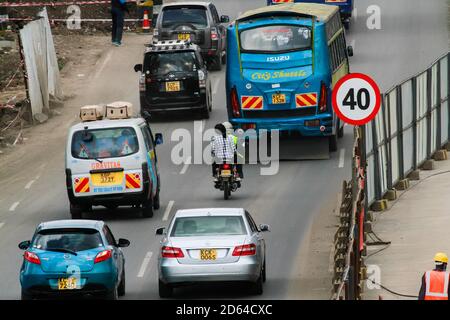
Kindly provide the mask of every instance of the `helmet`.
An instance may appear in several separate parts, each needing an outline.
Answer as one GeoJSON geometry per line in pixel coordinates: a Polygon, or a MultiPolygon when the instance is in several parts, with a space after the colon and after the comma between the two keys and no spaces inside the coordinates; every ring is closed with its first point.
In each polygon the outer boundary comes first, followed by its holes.
{"type": "Polygon", "coordinates": [[[232,134],[234,130],[234,129],[231,123],[229,122],[224,122],[221,124],[223,124],[227,132],[227,134],[232,134]]]}
{"type": "Polygon", "coordinates": [[[439,252],[438,254],[437,252],[434,258],[434,261],[437,263],[446,263],[447,265],[448,261],[448,258],[446,254],[444,253],[439,252]]]}

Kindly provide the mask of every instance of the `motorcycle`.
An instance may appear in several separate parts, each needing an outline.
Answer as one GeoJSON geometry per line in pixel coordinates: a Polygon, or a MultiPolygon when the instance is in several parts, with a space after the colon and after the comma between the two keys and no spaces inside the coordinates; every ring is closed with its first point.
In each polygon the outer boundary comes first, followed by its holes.
{"type": "Polygon", "coordinates": [[[217,166],[216,173],[217,171],[216,177],[217,175],[218,180],[215,185],[215,188],[220,190],[224,192],[224,199],[227,200],[231,197],[231,192],[235,192],[237,189],[241,187],[241,183],[237,180],[238,176],[236,165],[230,164],[224,163],[226,164],[221,164],[217,166]]]}

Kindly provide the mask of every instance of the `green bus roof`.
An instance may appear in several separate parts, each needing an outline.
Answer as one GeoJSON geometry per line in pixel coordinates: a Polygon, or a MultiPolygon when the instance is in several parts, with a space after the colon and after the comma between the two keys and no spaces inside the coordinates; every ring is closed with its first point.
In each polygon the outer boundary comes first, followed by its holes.
{"type": "Polygon", "coordinates": [[[254,18],[276,16],[278,15],[283,16],[289,15],[294,16],[310,17],[315,16],[320,22],[327,22],[338,10],[339,12],[339,7],[334,5],[317,4],[313,3],[287,3],[285,4],[281,4],[270,6],[263,7],[258,9],[247,11],[237,18],[237,22],[246,21],[254,18]]]}

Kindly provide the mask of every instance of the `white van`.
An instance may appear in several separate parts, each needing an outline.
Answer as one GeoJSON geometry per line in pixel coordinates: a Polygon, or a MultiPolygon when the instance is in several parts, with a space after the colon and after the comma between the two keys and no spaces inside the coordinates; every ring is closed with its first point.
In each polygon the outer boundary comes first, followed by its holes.
{"type": "Polygon", "coordinates": [[[82,219],[82,213],[91,211],[92,206],[100,205],[112,210],[120,206],[133,206],[142,208],[143,217],[153,217],[153,209],[159,209],[160,179],[157,166],[157,159],[155,147],[163,142],[161,134],[153,135],[149,125],[144,118],[129,118],[127,109],[117,108],[117,104],[112,104],[106,107],[106,119],[102,119],[98,106],[92,106],[93,113],[98,112],[95,117],[89,116],[82,110],[80,116],[84,121],[71,127],[68,134],[66,152],[66,183],[70,204],[70,211],[73,219],[82,219]]]}

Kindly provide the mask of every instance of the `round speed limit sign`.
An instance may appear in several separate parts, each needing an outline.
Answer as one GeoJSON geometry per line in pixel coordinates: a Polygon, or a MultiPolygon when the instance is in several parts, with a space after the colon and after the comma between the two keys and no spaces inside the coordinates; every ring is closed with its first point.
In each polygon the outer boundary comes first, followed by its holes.
{"type": "Polygon", "coordinates": [[[338,81],[333,90],[332,97],[332,101],[333,109],[341,120],[352,125],[363,125],[374,119],[380,109],[381,101],[380,89],[373,79],[366,75],[358,73],[353,73],[345,76],[338,81]]]}

